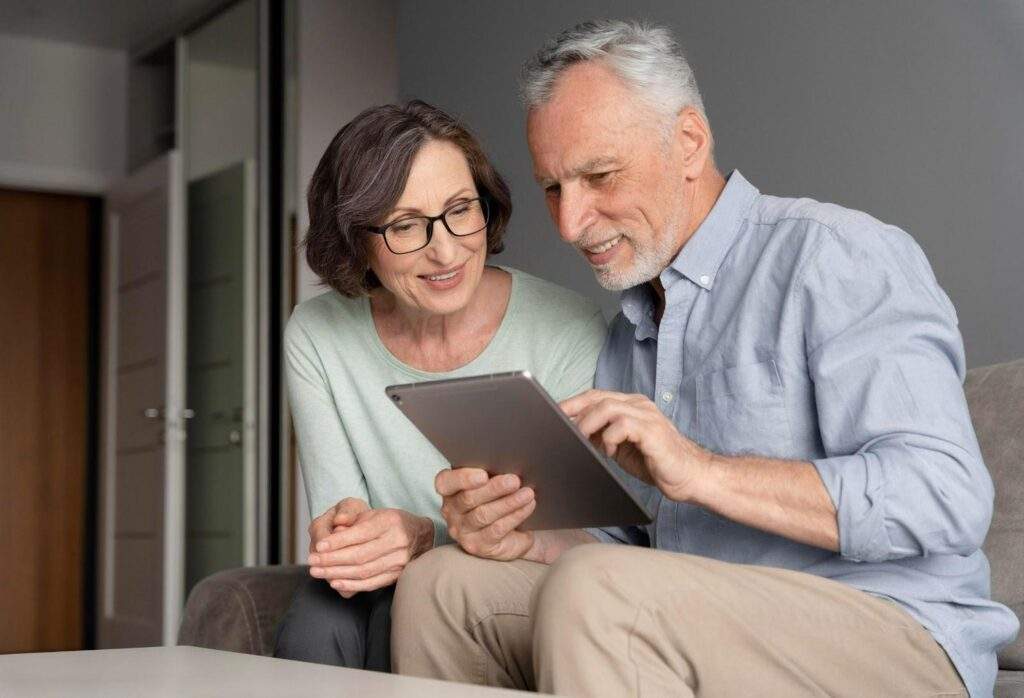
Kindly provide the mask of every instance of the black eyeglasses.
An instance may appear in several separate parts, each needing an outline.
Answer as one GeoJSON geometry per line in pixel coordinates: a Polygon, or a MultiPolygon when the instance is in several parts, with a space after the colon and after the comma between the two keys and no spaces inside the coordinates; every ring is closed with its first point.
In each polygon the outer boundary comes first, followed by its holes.
{"type": "Polygon", "coordinates": [[[382,235],[389,250],[395,254],[404,254],[414,252],[427,246],[432,239],[434,222],[440,221],[451,235],[461,237],[475,234],[485,229],[489,219],[489,208],[485,198],[475,198],[457,202],[446,208],[437,216],[424,216],[406,217],[378,227],[370,226],[366,228],[369,232],[382,235]]]}

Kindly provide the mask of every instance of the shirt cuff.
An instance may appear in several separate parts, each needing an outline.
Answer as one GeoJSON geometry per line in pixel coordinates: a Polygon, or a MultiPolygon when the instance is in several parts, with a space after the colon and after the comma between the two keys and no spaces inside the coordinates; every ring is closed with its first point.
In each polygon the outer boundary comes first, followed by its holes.
{"type": "Polygon", "coordinates": [[[593,536],[601,543],[632,545],[647,547],[646,538],[639,527],[629,527],[589,528],[583,530],[593,536]]]}
{"type": "Polygon", "coordinates": [[[890,559],[885,523],[886,478],[877,454],[867,452],[857,454],[820,459],[812,461],[831,498],[837,514],[841,557],[855,562],[870,561],[875,562],[890,559]]]}

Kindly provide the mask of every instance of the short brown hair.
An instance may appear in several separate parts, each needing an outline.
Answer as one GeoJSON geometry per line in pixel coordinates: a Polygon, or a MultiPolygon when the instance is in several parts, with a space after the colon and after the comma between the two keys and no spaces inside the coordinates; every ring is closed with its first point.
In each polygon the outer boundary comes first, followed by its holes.
{"type": "Polygon", "coordinates": [[[308,263],[324,284],[349,297],[363,296],[381,284],[369,266],[367,227],[378,225],[386,214],[392,210],[404,190],[414,157],[425,143],[431,140],[449,141],[461,149],[466,158],[479,194],[488,201],[490,214],[487,232],[487,252],[492,255],[503,250],[502,240],[512,209],[508,185],[488,161],[478,142],[459,121],[442,110],[418,99],[402,105],[382,105],[365,110],[338,131],[323,155],[310,182],[307,194],[310,226],[303,242],[308,263]]]}

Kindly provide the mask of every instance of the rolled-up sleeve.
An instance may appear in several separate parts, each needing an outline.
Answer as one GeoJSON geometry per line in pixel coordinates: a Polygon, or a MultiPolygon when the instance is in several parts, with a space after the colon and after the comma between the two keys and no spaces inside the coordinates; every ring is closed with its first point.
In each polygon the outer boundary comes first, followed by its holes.
{"type": "Polygon", "coordinates": [[[625,527],[593,528],[584,529],[601,543],[634,545],[644,547],[650,547],[650,543],[646,530],[638,526],[629,526],[625,527]]]}
{"type": "Polygon", "coordinates": [[[854,561],[874,561],[937,554],[970,555],[982,545],[992,514],[993,486],[979,450],[963,392],[964,352],[953,306],[939,286],[922,251],[910,237],[898,229],[864,222],[862,229],[830,232],[806,270],[798,289],[805,307],[805,343],[814,387],[820,435],[826,456],[813,461],[837,510],[841,556],[854,561]]]}

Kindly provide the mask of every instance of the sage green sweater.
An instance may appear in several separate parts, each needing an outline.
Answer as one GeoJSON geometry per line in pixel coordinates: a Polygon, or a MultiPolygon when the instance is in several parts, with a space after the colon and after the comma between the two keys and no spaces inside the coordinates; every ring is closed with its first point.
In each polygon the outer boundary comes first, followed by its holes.
{"type": "Polygon", "coordinates": [[[450,541],[440,511],[440,498],[432,488],[436,473],[450,464],[386,397],[384,390],[388,385],[527,369],[557,402],[591,387],[597,359],[605,338],[606,324],[596,304],[571,291],[517,270],[503,267],[512,277],[511,295],[503,322],[486,348],[475,360],[453,371],[438,373],[420,371],[401,362],[382,344],[373,322],[368,297],[349,299],[332,290],[296,306],[285,332],[286,381],[308,503],[314,518],[345,497],[363,498],[372,508],[400,508],[432,519],[435,524],[435,546],[450,541]]]}

